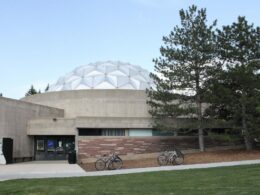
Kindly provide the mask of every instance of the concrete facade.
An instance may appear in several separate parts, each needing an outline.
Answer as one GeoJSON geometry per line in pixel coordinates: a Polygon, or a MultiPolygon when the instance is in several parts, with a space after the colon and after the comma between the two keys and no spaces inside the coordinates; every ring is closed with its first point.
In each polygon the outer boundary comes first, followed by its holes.
{"type": "MultiPolygon", "coordinates": [[[[66,136],[73,137],[78,156],[78,160],[82,163],[92,161],[98,156],[116,151],[125,159],[140,155],[145,156],[157,153],[164,147],[168,145],[174,145],[182,149],[194,149],[198,148],[198,142],[197,137],[181,137],[167,136],[161,137],[157,136],[153,136],[152,125],[152,119],[148,112],[149,108],[146,103],[147,95],[144,90],[104,89],[97,89],[93,90],[90,89],[86,90],[78,90],[51,92],[25,97],[21,101],[4,98],[0,98],[0,120],[1,136],[13,138],[15,143],[14,157],[33,157],[34,145],[33,138],[35,137],[35,143],[44,141],[43,147],[45,152],[41,153],[41,149],[37,149],[35,154],[36,158],[39,152],[46,158],[51,152],[55,153],[57,148],[64,148],[66,136]],[[123,135],[111,136],[111,134],[102,134],[102,132],[109,132],[124,131],[123,135]],[[95,131],[99,132],[94,136],[90,135],[89,131],[95,131]],[[79,135],[80,131],[85,133],[79,135]]],[[[188,126],[195,121],[188,119],[181,119],[177,121],[169,121],[173,128],[188,126]]],[[[207,140],[206,146],[223,143],[217,143],[207,140]]],[[[210,126],[211,122],[205,121],[205,128],[210,126]]]]}
{"type": "Polygon", "coordinates": [[[141,118],[133,117],[129,118],[123,117],[78,117],[74,118],[49,118],[33,119],[28,121],[27,132],[28,135],[77,135],[77,128],[93,128],[91,129],[99,128],[104,128],[115,129],[119,128],[123,129],[127,129],[132,128],[130,129],[138,128],[143,129],[152,128],[152,123],[151,118],[141,118]]]}
{"type": "Polygon", "coordinates": [[[30,103],[12,99],[0,97],[0,138],[4,137],[8,137],[13,139],[14,143],[13,157],[16,158],[33,157],[33,137],[27,136],[27,122],[30,120],[45,117],[64,117],[64,110],[30,103]]]}
{"type": "Polygon", "coordinates": [[[145,90],[125,90],[121,89],[117,90],[116,89],[108,90],[110,89],[102,90],[97,89],[93,90],[89,89],[90,90],[80,90],[68,91],[50,92],[26,97],[22,99],[24,101],[43,105],[58,108],[65,110],[65,118],[86,117],[150,117],[148,110],[148,105],[146,104],[147,96],[145,90]]]}
{"type": "Polygon", "coordinates": [[[75,140],[76,150],[78,150],[78,129],[82,128],[103,129],[101,128],[112,129],[125,129],[128,137],[128,129],[152,129],[152,122],[148,112],[148,107],[146,103],[146,95],[145,91],[139,90],[110,90],[85,90],[63,91],[38,94],[26,97],[20,100],[14,100],[6,98],[0,98],[0,106],[0,128],[1,126],[0,136],[13,138],[14,142],[14,158],[34,157],[34,136],[40,137],[45,136],[75,136],[75,140]]]}
{"type": "Polygon", "coordinates": [[[28,121],[27,132],[28,135],[72,135],[76,135],[75,128],[75,121],[74,119],[60,118],[55,117],[53,118],[49,118],[33,119],[28,121]]]}
{"type": "MultiPolygon", "coordinates": [[[[32,157],[35,153],[35,159],[52,160],[56,160],[62,158],[66,159],[70,151],[76,149],[80,161],[84,161],[88,158],[93,158],[106,152],[110,152],[116,150],[127,156],[132,155],[158,152],[160,148],[169,142],[183,146],[187,140],[191,147],[197,147],[197,139],[193,139],[193,142],[187,139],[183,140],[172,136],[158,137],[154,136],[153,125],[152,118],[149,113],[149,107],[147,103],[147,95],[145,89],[153,87],[153,82],[149,76],[149,72],[136,65],[126,63],[112,61],[92,63],[85,66],[81,66],[69,73],[59,78],[56,84],[50,86],[49,92],[33,95],[25,97],[20,100],[14,100],[0,97],[0,137],[9,137],[14,139],[14,158],[32,157]]],[[[177,120],[167,119],[162,123],[169,123],[172,129],[193,127],[196,120],[182,118],[177,120]]],[[[208,120],[203,123],[203,128],[208,128],[212,122],[208,120]]],[[[204,104],[203,109],[208,105],[204,104]]]]}

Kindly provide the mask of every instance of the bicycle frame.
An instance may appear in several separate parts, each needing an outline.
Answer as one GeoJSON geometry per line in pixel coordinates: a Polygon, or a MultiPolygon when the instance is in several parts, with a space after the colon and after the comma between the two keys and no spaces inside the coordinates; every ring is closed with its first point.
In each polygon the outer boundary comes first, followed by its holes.
{"type": "Polygon", "coordinates": [[[178,149],[174,149],[172,150],[167,150],[159,154],[159,157],[158,155],[157,160],[160,166],[161,165],[174,164],[174,163],[178,164],[178,165],[183,163],[184,159],[184,157],[182,153],[178,149]]]}
{"type": "Polygon", "coordinates": [[[101,159],[105,162],[105,167],[108,168],[109,168],[109,164],[117,159],[122,160],[117,154],[114,153],[110,156],[106,156],[101,159]]]}

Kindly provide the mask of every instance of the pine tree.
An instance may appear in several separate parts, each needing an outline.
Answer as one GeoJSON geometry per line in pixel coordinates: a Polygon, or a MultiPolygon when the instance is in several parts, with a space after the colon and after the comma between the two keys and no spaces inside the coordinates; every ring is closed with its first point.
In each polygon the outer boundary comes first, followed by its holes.
{"type": "Polygon", "coordinates": [[[260,27],[254,28],[253,24],[249,25],[245,17],[238,17],[238,21],[231,25],[223,26],[223,30],[218,30],[218,51],[219,55],[218,57],[219,61],[223,66],[223,71],[218,74],[208,82],[208,84],[211,94],[210,93],[211,107],[211,111],[210,115],[216,117],[231,121],[233,120],[234,128],[239,130],[243,136],[246,147],[248,150],[252,149],[253,138],[260,130],[260,126],[259,121],[260,113],[258,109],[260,102],[260,43],[260,27]]]}
{"type": "Polygon", "coordinates": [[[28,96],[33,95],[39,93],[37,91],[33,86],[32,84],[31,87],[25,95],[26,96],[28,96]]]}
{"type": "Polygon", "coordinates": [[[48,83],[45,89],[45,91],[46,93],[49,89],[49,85],[48,83]]]}
{"type": "Polygon", "coordinates": [[[206,9],[198,9],[194,4],[186,11],[182,9],[180,12],[181,26],[175,26],[168,36],[163,37],[164,47],[163,45],[160,49],[161,56],[154,60],[155,64],[155,70],[156,74],[151,74],[151,78],[155,81],[156,90],[150,89],[148,93],[149,100],[147,102],[151,107],[150,112],[155,121],[155,127],[162,124],[167,125],[163,121],[165,118],[174,120],[179,117],[184,116],[196,117],[197,121],[195,129],[198,129],[200,151],[204,151],[204,142],[202,124],[202,113],[203,87],[204,83],[209,77],[213,67],[212,62],[214,60],[215,48],[215,43],[214,28],[216,25],[216,20],[209,27],[207,24],[206,9]],[[195,109],[196,115],[192,114],[195,109]],[[188,95],[184,93],[188,91],[188,95]]]}

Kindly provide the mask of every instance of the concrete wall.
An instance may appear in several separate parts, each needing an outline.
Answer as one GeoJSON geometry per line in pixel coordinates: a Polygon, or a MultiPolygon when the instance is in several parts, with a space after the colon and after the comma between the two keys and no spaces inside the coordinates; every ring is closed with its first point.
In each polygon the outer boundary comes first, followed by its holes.
{"type": "Polygon", "coordinates": [[[34,119],[29,121],[28,123],[27,130],[27,134],[30,135],[74,135],[76,134],[75,121],[74,119],[60,118],[47,118],[43,119],[34,119]]]}
{"type": "Polygon", "coordinates": [[[93,90],[80,90],[70,91],[50,92],[41,94],[37,94],[32,96],[26,97],[21,100],[25,101],[45,105],[57,108],[65,109],[65,117],[72,118],[81,116],[90,117],[149,117],[148,108],[146,101],[147,97],[145,91],[139,90],[114,90],[100,90],[97,89],[93,90]]]}
{"type": "Polygon", "coordinates": [[[75,126],[78,128],[141,128],[139,129],[146,128],[152,128],[152,122],[151,118],[145,117],[77,117],[76,119],[75,126]]]}
{"type": "Polygon", "coordinates": [[[53,108],[20,101],[7,98],[0,97],[0,138],[5,137],[11,137],[14,141],[14,158],[29,157],[33,157],[33,138],[27,135],[27,122],[32,119],[43,117],[64,117],[64,111],[60,109],[53,108]]]}
{"type": "Polygon", "coordinates": [[[33,119],[28,122],[27,131],[27,135],[76,135],[77,132],[75,130],[78,128],[122,128],[120,129],[136,128],[143,129],[152,128],[152,123],[151,118],[144,118],[140,117],[140,118],[133,117],[129,118],[121,117],[78,117],[76,118],[47,118],[33,119]]]}

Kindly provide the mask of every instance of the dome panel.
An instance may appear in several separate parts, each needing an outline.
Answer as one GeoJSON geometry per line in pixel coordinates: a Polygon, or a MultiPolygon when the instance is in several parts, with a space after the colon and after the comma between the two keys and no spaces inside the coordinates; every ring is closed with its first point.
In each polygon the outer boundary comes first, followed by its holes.
{"type": "Polygon", "coordinates": [[[109,73],[109,75],[120,76],[128,76],[126,74],[118,70],[116,70],[114,71],[109,73]]]}
{"type": "Polygon", "coordinates": [[[78,85],[75,89],[76,90],[88,89],[92,89],[91,88],[83,84],[78,85]]]}
{"type": "Polygon", "coordinates": [[[102,72],[99,70],[95,70],[87,72],[84,74],[84,77],[93,76],[97,76],[102,75],[100,76],[104,75],[104,72],[102,72]]]}
{"type": "Polygon", "coordinates": [[[100,83],[100,84],[95,86],[95,89],[114,89],[115,87],[111,84],[110,83],[105,81],[105,82],[100,83]]]}
{"type": "Polygon", "coordinates": [[[73,75],[67,79],[67,82],[72,82],[78,80],[82,79],[81,78],[81,77],[73,75]]]}
{"type": "Polygon", "coordinates": [[[86,87],[91,88],[93,87],[93,77],[84,77],[81,82],[82,85],[86,85],[86,87]]]}
{"type": "Polygon", "coordinates": [[[97,76],[93,77],[93,86],[94,88],[103,82],[106,82],[106,80],[104,76],[102,75],[97,76]]]}
{"type": "Polygon", "coordinates": [[[71,82],[71,86],[73,90],[74,89],[81,83],[81,79],[76,79],[78,80],[74,80],[71,82]]]}
{"type": "Polygon", "coordinates": [[[87,65],[81,66],[75,69],[71,72],[62,77],[61,76],[55,84],[50,86],[49,91],[77,90],[84,89],[125,89],[144,90],[148,88],[152,87],[153,83],[149,76],[149,72],[139,66],[126,63],[118,61],[108,61],[102,62],[91,63],[87,65]]]}

